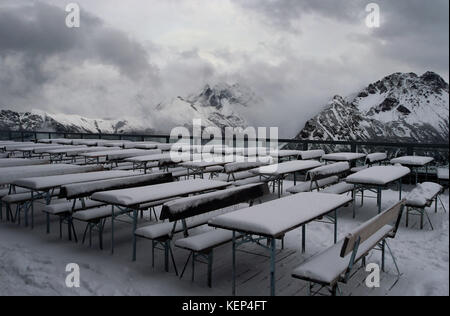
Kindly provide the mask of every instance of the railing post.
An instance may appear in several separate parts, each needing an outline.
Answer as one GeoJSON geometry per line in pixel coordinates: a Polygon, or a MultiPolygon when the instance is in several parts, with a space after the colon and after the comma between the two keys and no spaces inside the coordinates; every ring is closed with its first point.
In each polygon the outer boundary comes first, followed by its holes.
{"type": "Polygon", "coordinates": [[[308,151],[309,149],[309,143],[306,141],[305,141],[302,146],[302,150],[304,151],[308,151]]]}
{"type": "Polygon", "coordinates": [[[24,133],[25,132],[21,131],[21,141],[24,142],[24,133]]]}
{"type": "Polygon", "coordinates": [[[413,156],[414,154],[414,150],[413,146],[407,146],[407,155],[409,156],[413,156]]]}
{"type": "Polygon", "coordinates": [[[351,152],[352,152],[356,153],[357,151],[357,144],[353,142],[351,145],[351,152]]]}

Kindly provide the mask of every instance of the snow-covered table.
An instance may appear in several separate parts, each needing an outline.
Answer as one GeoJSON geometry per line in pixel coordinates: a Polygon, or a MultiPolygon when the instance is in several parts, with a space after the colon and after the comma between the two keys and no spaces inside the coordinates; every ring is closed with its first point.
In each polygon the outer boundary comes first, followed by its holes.
{"type": "Polygon", "coordinates": [[[321,159],[325,154],[324,150],[310,150],[306,151],[301,151],[300,157],[298,157],[302,160],[308,160],[317,159],[321,159]]]}
{"type": "Polygon", "coordinates": [[[430,157],[422,156],[405,156],[401,157],[395,158],[391,160],[391,164],[396,165],[394,164],[399,164],[409,168],[414,171],[416,179],[416,183],[418,183],[418,179],[419,169],[421,168],[425,168],[426,178],[428,181],[428,168],[430,164],[434,161],[434,158],[430,157]]]}
{"type": "Polygon", "coordinates": [[[364,190],[376,190],[377,198],[378,212],[381,213],[382,207],[382,190],[388,188],[392,183],[398,182],[399,198],[400,201],[402,198],[402,178],[409,175],[411,171],[409,168],[400,166],[374,166],[356,173],[346,178],[346,182],[358,186],[362,193],[362,200],[364,197],[364,190]]]}
{"type": "Polygon", "coordinates": [[[280,161],[284,159],[286,159],[290,161],[291,159],[296,160],[298,160],[302,153],[301,151],[295,150],[279,150],[277,151],[271,151],[269,154],[272,158],[277,159],[280,161]]]}
{"type": "Polygon", "coordinates": [[[352,163],[358,160],[366,158],[366,154],[361,153],[345,152],[341,152],[339,153],[335,153],[323,155],[322,158],[325,161],[330,162],[347,162],[352,163]]]}
{"type": "MultiPolygon", "coordinates": [[[[34,201],[43,197],[45,198],[47,205],[51,204],[51,198],[54,194],[54,192],[64,185],[78,183],[126,177],[136,175],[135,173],[128,171],[98,171],[96,172],[92,172],[68,174],[47,176],[43,176],[26,178],[22,178],[15,181],[11,184],[17,187],[27,189],[31,191],[31,199],[29,202],[29,208],[25,208],[26,220],[27,221],[28,214],[28,209],[31,208],[31,224],[33,229],[34,223],[34,201]]],[[[47,213],[47,233],[49,233],[50,219],[47,213]]]]}
{"type": "Polygon", "coordinates": [[[297,160],[262,167],[249,171],[256,175],[260,176],[261,180],[265,179],[264,180],[268,182],[273,181],[274,185],[278,187],[278,196],[281,197],[282,193],[282,189],[284,179],[290,174],[294,174],[294,186],[296,183],[296,173],[309,171],[310,170],[322,166],[320,162],[313,160],[303,160],[301,161],[297,160]]]}
{"type": "Polygon", "coordinates": [[[133,157],[142,156],[153,154],[153,152],[147,150],[135,149],[127,149],[125,150],[110,150],[97,152],[93,152],[80,154],[80,156],[85,157],[85,164],[91,163],[95,163],[100,164],[102,158],[107,163],[113,163],[122,160],[133,157]]]}
{"type": "Polygon", "coordinates": [[[50,159],[52,162],[57,161],[61,161],[66,157],[70,157],[72,161],[74,161],[76,156],[77,156],[83,153],[94,152],[96,152],[108,150],[120,150],[120,148],[97,147],[87,147],[83,145],[82,147],[74,146],[76,147],[68,148],[64,148],[48,150],[46,153],[50,155],[50,159]]]}
{"type": "MultiPolygon", "coordinates": [[[[36,143],[30,142],[21,142],[23,143],[17,142],[13,142],[9,143],[5,143],[0,146],[0,149],[4,151],[8,151],[13,152],[15,149],[27,147],[31,146],[36,145],[36,143]]],[[[45,146],[43,143],[42,146],[45,146]]]]}
{"type": "Polygon", "coordinates": [[[270,247],[263,247],[271,251],[270,294],[275,296],[275,270],[276,240],[281,238],[287,233],[300,227],[303,227],[303,235],[302,248],[305,249],[306,225],[311,222],[334,213],[331,219],[334,226],[334,242],[337,243],[337,210],[352,201],[352,197],[332,194],[314,193],[309,192],[290,196],[255,206],[216,217],[209,222],[210,226],[232,231],[233,235],[233,295],[235,295],[236,285],[235,281],[236,277],[236,250],[240,245],[251,242],[255,242],[262,247],[261,239],[268,239],[270,247]],[[238,240],[236,234],[244,234],[243,238],[238,240]],[[257,239],[253,236],[261,236],[257,239]]]}
{"type": "Polygon", "coordinates": [[[41,165],[48,164],[51,162],[50,161],[42,159],[33,159],[13,158],[6,158],[4,159],[0,159],[0,168],[11,167],[21,166],[36,165],[41,165]]]}
{"type": "MultiPolygon", "coordinates": [[[[94,193],[91,197],[92,200],[102,202],[112,206],[112,215],[111,219],[112,231],[111,230],[112,238],[111,252],[114,253],[114,221],[116,217],[125,214],[133,213],[133,244],[136,245],[136,237],[134,233],[137,227],[138,213],[139,210],[147,209],[153,206],[154,203],[184,196],[223,189],[227,188],[230,184],[225,182],[199,179],[195,180],[191,180],[168,183],[143,187],[94,193]],[[117,213],[116,208],[119,210],[117,213]],[[152,206],[147,206],[151,204],[152,206]]],[[[133,247],[133,260],[135,260],[136,250],[134,245],[133,247]]]]}
{"type": "MultiPolygon", "coordinates": [[[[160,166],[167,163],[172,163],[172,157],[173,157],[171,153],[161,153],[161,149],[158,149],[159,153],[149,154],[149,155],[127,158],[125,161],[134,163],[133,164],[133,169],[143,169],[145,174],[147,174],[148,170],[149,164],[154,163],[158,163],[158,166],[160,166]]],[[[186,160],[189,159],[190,155],[188,154],[185,156],[186,160]]]]}
{"type": "Polygon", "coordinates": [[[97,166],[84,166],[61,164],[46,164],[48,165],[24,166],[18,166],[14,167],[0,168],[0,185],[12,184],[16,180],[24,178],[57,175],[70,174],[87,172],[98,171],[103,169],[97,166]]]}

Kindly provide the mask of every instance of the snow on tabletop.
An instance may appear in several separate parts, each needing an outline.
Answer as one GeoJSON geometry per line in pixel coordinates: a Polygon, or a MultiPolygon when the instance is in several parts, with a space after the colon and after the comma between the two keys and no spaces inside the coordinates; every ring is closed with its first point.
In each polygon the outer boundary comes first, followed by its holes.
{"type": "Polygon", "coordinates": [[[359,184],[376,185],[385,185],[402,178],[407,175],[411,172],[409,168],[400,166],[376,166],[361,171],[350,176],[345,179],[347,183],[359,184]]]}
{"type": "Polygon", "coordinates": [[[217,191],[205,194],[189,197],[179,199],[169,202],[164,205],[169,208],[171,215],[179,214],[185,212],[190,209],[197,207],[201,203],[206,203],[212,201],[225,199],[231,196],[237,192],[241,192],[244,190],[255,187],[261,186],[263,184],[260,183],[256,184],[252,184],[239,187],[234,187],[229,189],[217,191]]]}
{"type": "Polygon", "coordinates": [[[300,193],[262,204],[223,215],[217,217],[209,221],[210,225],[216,227],[243,232],[253,233],[257,235],[276,237],[316,218],[324,215],[350,202],[352,198],[348,196],[307,192],[309,193],[300,193]]]}
{"type": "Polygon", "coordinates": [[[339,162],[334,164],[326,165],[322,166],[309,171],[308,170],[308,174],[310,178],[314,178],[318,176],[326,176],[333,175],[345,172],[350,170],[350,166],[348,162],[339,162]]]}
{"type": "Polygon", "coordinates": [[[301,151],[301,153],[300,155],[302,160],[307,160],[320,158],[325,155],[325,152],[322,150],[311,150],[307,151],[301,151]]]}
{"type": "Polygon", "coordinates": [[[424,182],[426,183],[418,184],[406,197],[407,201],[407,205],[414,206],[420,206],[418,207],[424,206],[434,197],[440,192],[442,191],[443,187],[436,183],[428,182],[424,182]]]}
{"type": "Polygon", "coordinates": [[[327,154],[322,157],[322,159],[332,161],[348,161],[357,160],[366,157],[366,154],[360,153],[344,152],[340,152],[342,153],[337,153],[327,154]]]}
{"type": "Polygon", "coordinates": [[[420,156],[405,156],[403,157],[395,158],[391,160],[391,164],[398,164],[410,166],[424,166],[434,161],[434,158],[430,157],[420,156]]]}
{"type": "Polygon", "coordinates": [[[58,150],[64,150],[75,149],[86,148],[86,146],[84,145],[75,146],[67,145],[60,145],[62,146],[57,146],[49,148],[40,148],[33,150],[34,153],[39,154],[48,153],[49,151],[58,150]]]}
{"type": "Polygon", "coordinates": [[[238,162],[226,164],[224,168],[225,172],[226,173],[234,173],[242,171],[246,171],[252,169],[259,168],[259,167],[267,165],[268,163],[256,161],[257,162],[238,162]]]}
{"type": "Polygon", "coordinates": [[[7,168],[0,168],[0,185],[6,184],[10,184],[16,180],[24,178],[59,175],[88,172],[93,171],[98,171],[100,167],[96,166],[84,166],[61,164],[50,164],[46,165],[26,166],[11,167],[7,168]]]}
{"type": "Polygon", "coordinates": [[[281,158],[288,157],[299,156],[301,155],[301,151],[295,150],[279,150],[277,151],[270,151],[270,156],[275,158],[279,157],[281,158]]]}
{"type": "Polygon", "coordinates": [[[0,168],[9,167],[19,166],[36,165],[40,165],[49,164],[49,160],[39,159],[32,159],[12,158],[8,158],[4,159],[0,159],[0,168]]]}
{"type": "Polygon", "coordinates": [[[385,153],[372,153],[367,155],[366,160],[367,160],[371,163],[383,161],[387,159],[387,154],[385,153]]]}
{"type": "Polygon", "coordinates": [[[323,165],[319,162],[314,160],[304,160],[300,161],[292,161],[261,167],[250,172],[261,175],[281,175],[290,173],[303,171],[312,169],[323,165]]]}
{"type": "Polygon", "coordinates": [[[441,180],[449,180],[449,169],[447,168],[438,168],[437,171],[438,179],[441,180]]]}
{"type": "Polygon", "coordinates": [[[111,179],[116,178],[127,177],[132,176],[137,174],[131,171],[122,171],[103,171],[83,173],[79,173],[64,175],[44,176],[40,177],[24,178],[14,181],[13,184],[17,186],[36,190],[40,190],[52,188],[61,186],[67,184],[71,184],[76,183],[111,179]]]}
{"type": "Polygon", "coordinates": [[[127,176],[119,178],[110,179],[104,180],[98,180],[89,182],[79,183],[72,184],[72,183],[64,185],[62,189],[66,192],[66,196],[69,198],[73,196],[77,196],[89,193],[103,191],[107,190],[112,187],[117,187],[118,185],[129,186],[158,179],[167,174],[161,173],[156,173],[148,175],[139,175],[127,176]]]}
{"type": "Polygon", "coordinates": [[[167,154],[158,154],[154,155],[142,156],[127,158],[126,161],[131,162],[140,163],[147,162],[162,161],[171,160],[171,154],[169,153],[165,153],[167,154]]]}
{"type": "Polygon", "coordinates": [[[103,157],[110,157],[115,155],[119,155],[136,154],[136,156],[138,156],[142,153],[146,151],[145,150],[135,149],[128,149],[124,150],[120,149],[122,150],[108,150],[99,152],[87,153],[80,155],[82,156],[90,158],[103,157]]]}
{"type": "Polygon", "coordinates": [[[27,145],[17,145],[7,146],[5,147],[7,151],[32,151],[39,148],[54,148],[62,145],[52,144],[29,144],[27,145]]]}
{"type": "MultiPolygon", "coordinates": [[[[74,157],[72,156],[77,156],[83,153],[92,153],[104,151],[109,150],[120,150],[120,148],[118,147],[109,148],[107,147],[85,147],[87,148],[79,149],[70,149],[64,150],[64,153],[68,156],[74,157]]],[[[55,150],[54,154],[55,153],[58,153],[59,150],[55,150]]]]}
{"type": "Polygon", "coordinates": [[[199,193],[208,190],[222,189],[230,185],[228,183],[219,181],[197,179],[195,180],[189,180],[163,184],[143,187],[103,192],[99,192],[92,195],[92,199],[115,205],[130,206],[137,205],[184,195],[195,193],[199,193]]]}
{"type": "Polygon", "coordinates": [[[3,143],[2,148],[7,151],[15,150],[16,148],[27,147],[34,145],[36,143],[27,142],[23,142],[25,143],[12,143],[4,144],[3,143]]]}

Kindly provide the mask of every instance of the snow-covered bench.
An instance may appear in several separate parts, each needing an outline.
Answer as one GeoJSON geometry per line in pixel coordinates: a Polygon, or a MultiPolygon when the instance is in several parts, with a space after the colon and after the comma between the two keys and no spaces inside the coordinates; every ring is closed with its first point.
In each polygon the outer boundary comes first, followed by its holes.
{"type": "Polygon", "coordinates": [[[34,193],[28,192],[11,194],[7,195],[2,198],[2,204],[5,204],[7,213],[10,218],[14,223],[17,219],[20,226],[21,220],[20,214],[22,210],[24,211],[25,221],[25,226],[28,226],[28,215],[31,209],[32,226],[33,224],[34,213],[33,202],[37,200],[45,199],[46,203],[51,198],[59,195],[59,189],[48,192],[44,192],[38,191],[34,193]],[[12,209],[12,205],[15,205],[16,207],[15,215],[13,215],[12,209]]]}
{"type": "MultiPolygon", "coordinates": [[[[175,234],[183,232],[185,237],[188,237],[190,229],[201,226],[206,225],[209,220],[226,212],[225,208],[243,203],[248,203],[252,204],[254,200],[259,199],[270,192],[266,183],[260,183],[213,192],[185,198],[178,199],[164,204],[161,213],[160,220],[169,220],[169,223],[161,223],[140,228],[135,231],[135,235],[138,237],[151,240],[152,244],[153,264],[154,264],[154,251],[158,245],[164,246],[165,255],[165,268],[168,272],[168,256],[170,252],[173,263],[174,261],[170,245],[172,239],[175,234]]],[[[216,247],[222,244],[222,242],[216,245],[209,243],[208,249],[203,249],[202,253],[207,250],[206,254],[212,265],[212,250],[216,247]]],[[[195,244],[192,249],[188,249],[193,252],[194,260],[197,253],[195,244]]],[[[201,239],[201,237],[197,237],[195,240],[201,239]]]]}
{"type": "MultiPolygon", "coordinates": [[[[435,211],[437,214],[438,208],[438,202],[440,194],[444,192],[444,187],[439,184],[430,182],[424,182],[426,183],[419,184],[407,195],[406,200],[407,200],[406,205],[407,209],[406,216],[406,226],[409,227],[409,215],[411,214],[420,216],[420,229],[423,229],[424,225],[424,216],[426,216],[432,229],[434,230],[431,220],[427,212],[426,213],[426,208],[431,207],[434,201],[435,205],[435,211]]],[[[441,203],[445,211],[445,207],[441,200],[441,203]]]]}
{"type": "MultiPolygon", "coordinates": [[[[29,192],[29,190],[18,188],[12,191],[13,188],[7,188],[3,189],[0,189],[0,220],[3,220],[3,203],[2,199],[6,196],[12,193],[16,194],[17,193],[24,193],[29,192]]],[[[6,214],[7,221],[11,220],[10,219],[10,212],[7,211],[6,214]]]]}
{"type": "Polygon", "coordinates": [[[256,176],[250,171],[269,164],[265,162],[257,161],[255,162],[237,162],[226,164],[224,168],[224,173],[218,176],[217,180],[229,182],[236,186],[241,186],[245,185],[258,183],[262,182],[261,176],[256,176]]]}
{"type": "Polygon", "coordinates": [[[405,203],[405,199],[384,212],[365,223],[351,233],[344,239],[323,252],[314,256],[302,264],[292,272],[292,277],[309,282],[309,294],[319,294],[323,288],[328,288],[332,296],[337,296],[339,289],[339,283],[347,283],[354,274],[353,272],[355,264],[362,259],[364,263],[366,257],[370,252],[378,247],[382,252],[382,270],[384,271],[385,248],[387,247],[393,259],[399,278],[400,273],[395,259],[390,248],[386,241],[387,238],[395,238],[400,222],[405,203]],[[318,290],[313,289],[316,284],[320,287],[318,290]]]}
{"type": "Polygon", "coordinates": [[[388,157],[386,153],[371,153],[366,156],[365,164],[362,166],[352,168],[350,172],[355,173],[371,167],[376,164],[382,165],[381,164],[388,161],[388,157]]]}
{"type": "MultiPolygon", "coordinates": [[[[305,192],[311,192],[314,190],[320,191],[320,189],[336,184],[339,180],[339,176],[344,175],[350,170],[350,166],[348,162],[340,162],[332,164],[323,166],[310,170],[307,174],[307,178],[310,181],[303,182],[287,190],[288,192],[293,194],[305,192]]],[[[336,190],[337,188],[332,189],[336,190]]]]}

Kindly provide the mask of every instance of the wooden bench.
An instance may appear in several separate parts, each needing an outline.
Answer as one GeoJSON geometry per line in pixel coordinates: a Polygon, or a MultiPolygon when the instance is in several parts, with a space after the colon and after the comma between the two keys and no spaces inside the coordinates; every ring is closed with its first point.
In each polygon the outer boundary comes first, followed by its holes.
{"type": "Polygon", "coordinates": [[[395,238],[399,226],[406,200],[403,200],[389,209],[365,223],[351,233],[344,239],[328,249],[306,261],[293,271],[292,277],[309,282],[309,294],[320,294],[320,291],[325,288],[329,290],[332,296],[336,296],[339,290],[339,283],[347,283],[351,277],[356,263],[362,259],[365,264],[365,259],[370,252],[378,247],[382,254],[382,271],[385,271],[385,248],[387,247],[395,265],[399,279],[400,273],[395,258],[386,240],[388,238],[395,238]],[[318,284],[319,290],[314,289],[318,284]]]}
{"type": "Polygon", "coordinates": [[[438,213],[438,201],[439,199],[445,212],[446,209],[443,203],[440,199],[440,194],[444,193],[444,187],[439,184],[430,182],[424,182],[426,183],[419,184],[407,195],[406,200],[406,209],[407,207],[406,216],[406,226],[409,227],[409,215],[420,215],[420,229],[424,229],[424,217],[426,216],[431,227],[433,231],[434,228],[430,218],[427,212],[426,213],[426,208],[431,207],[434,202],[435,206],[435,212],[438,213]]]}
{"type": "Polygon", "coordinates": [[[388,161],[388,157],[386,153],[374,153],[366,155],[365,164],[362,166],[352,168],[351,171],[352,173],[356,173],[363,170],[371,167],[375,165],[376,164],[380,165],[388,161]]]}
{"type": "MultiPolygon", "coordinates": [[[[213,192],[175,200],[164,204],[161,213],[160,220],[169,220],[169,222],[138,228],[135,232],[135,236],[153,241],[152,242],[152,263],[154,267],[154,251],[158,245],[162,246],[165,253],[165,271],[169,270],[169,255],[170,253],[175,270],[178,275],[171,248],[171,242],[174,235],[183,232],[186,239],[189,235],[189,230],[193,228],[205,225],[213,218],[224,213],[225,208],[242,203],[248,203],[253,204],[253,201],[259,199],[270,192],[266,183],[260,183],[213,192]]],[[[212,263],[212,250],[221,243],[217,244],[209,244],[207,249],[201,249],[207,251],[206,255],[212,263]]],[[[194,253],[194,261],[197,253],[195,249],[189,249],[194,253]]],[[[192,255],[188,257],[188,262],[192,255]]],[[[195,240],[202,238],[198,237],[195,240]]]]}
{"type": "Polygon", "coordinates": [[[315,190],[319,191],[324,188],[335,184],[339,182],[339,177],[349,172],[350,166],[348,162],[340,162],[332,164],[326,165],[310,170],[307,174],[306,179],[309,179],[309,181],[303,182],[287,190],[289,193],[294,194],[306,192],[311,192],[315,190]]]}
{"type": "MultiPolygon", "coordinates": [[[[3,198],[12,193],[25,193],[30,191],[25,189],[12,187],[10,188],[0,189],[0,220],[3,220],[3,198]]],[[[11,217],[10,218],[11,213],[7,211],[6,213],[6,217],[7,221],[10,221],[11,217]]]]}
{"type": "Polygon", "coordinates": [[[59,195],[59,188],[48,192],[38,192],[34,195],[30,192],[10,194],[2,198],[2,203],[6,205],[6,210],[10,217],[12,222],[16,222],[17,219],[20,226],[21,220],[21,211],[24,210],[25,222],[25,226],[28,226],[28,215],[31,208],[32,219],[34,210],[32,206],[33,202],[40,199],[45,200],[47,204],[51,198],[59,195]],[[13,204],[16,205],[15,215],[14,216],[11,208],[13,204]]]}

